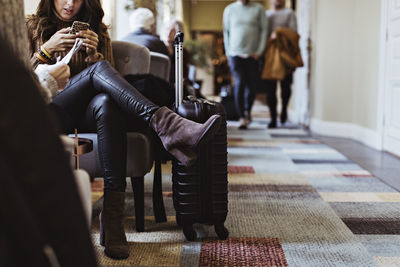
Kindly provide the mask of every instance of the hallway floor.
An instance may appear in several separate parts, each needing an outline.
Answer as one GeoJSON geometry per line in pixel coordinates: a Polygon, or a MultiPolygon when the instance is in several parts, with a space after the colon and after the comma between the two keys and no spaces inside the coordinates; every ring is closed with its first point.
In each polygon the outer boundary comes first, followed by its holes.
{"type": "Polygon", "coordinates": [[[351,160],[370,172],[383,181],[397,190],[400,191],[400,158],[389,153],[375,150],[360,143],[348,139],[328,137],[318,136],[314,136],[326,144],[337,150],[351,160]]]}
{"type": "MultiPolygon", "coordinates": [[[[157,224],[153,221],[151,204],[152,174],[148,175],[146,182],[146,233],[136,233],[134,229],[133,199],[130,186],[127,193],[128,203],[126,210],[126,226],[127,236],[131,246],[131,255],[127,260],[119,261],[111,260],[103,256],[103,248],[98,245],[98,215],[94,218],[92,231],[101,266],[305,266],[400,266],[400,193],[393,187],[374,176],[374,172],[362,167],[362,162],[357,163],[357,151],[351,151],[351,157],[347,157],[322,142],[323,138],[314,137],[304,130],[292,126],[284,129],[266,130],[266,111],[261,109],[254,112],[254,120],[247,131],[237,130],[237,122],[229,122],[229,212],[226,226],[231,233],[227,241],[217,241],[212,227],[197,225],[197,231],[202,239],[196,242],[185,242],[181,229],[176,226],[171,196],[171,168],[169,164],[163,165],[163,177],[164,197],[169,222],[157,224]]],[[[101,204],[102,180],[94,183],[94,215],[98,214],[101,204]]],[[[336,147],[340,146],[339,140],[330,140],[336,147]]],[[[375,164],[375,171],[379,169],[375,164]]]]}

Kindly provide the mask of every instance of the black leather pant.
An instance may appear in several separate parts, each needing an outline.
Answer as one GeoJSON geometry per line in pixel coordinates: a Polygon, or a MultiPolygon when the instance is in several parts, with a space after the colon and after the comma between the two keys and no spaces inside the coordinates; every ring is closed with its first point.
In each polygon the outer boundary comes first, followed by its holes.
{"type": "Polygon", "coordinates": [[[87,68],[80,73],[72,77],[65,89],[56,96],[50,105],[55,112],[61,124],[63,132],[68,133],[73,132],[74,128],[78,128],[78,132],[97,132],[98,136],[99,158],[104,172],[105,190],[118,191],[124,192],[126,185],[126,124],[137,119],[148,123],[152,115],[159,107],[146,98],[126,81],[107,61],[101,61],[87,68]]]}

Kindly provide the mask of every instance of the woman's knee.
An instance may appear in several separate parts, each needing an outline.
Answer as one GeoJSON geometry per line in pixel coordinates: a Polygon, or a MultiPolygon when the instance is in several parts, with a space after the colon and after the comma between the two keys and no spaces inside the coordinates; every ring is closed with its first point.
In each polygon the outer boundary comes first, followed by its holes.
{"type": "Polygon", "coordinates": [[[89,105],[91,107],[98,110],[104,108],[105,106],[109,106],[113,104],[112,101],[111,97],[108,94],[102,93],[98,94],[91,100],[91,101],[89,105]]]}
{"type": "Polygon", "coordinates": [[[119,117],[120,113],[117,106],[109,95],[104,93],[103,93],[96,95],[89,104],[89,109],[92,114],[93,117],[97,120],[106,115],[108,116],[106,117],[119,117]]]}
{"type": "Polygon", "coordinates": [[[111,64],[107,61],[105,60],[101,60],[103,61],[99,61],[90,66],[91,67],[86,68],[86,72],[91,76],[96,72],[100,72],[100,71],[108,68],[112,68],[111,64]]]}
{"type": "Polygon", "coordinates": [[[112,68],[111,64],[106,60],[103,60],[99,61],[92,65],[94,67],[97,69],[112,68]]]}
{"type": "Polygon", "coordinates": [[[104,131],[107,129],[113,129],[112,131],[126,131],[126,119],[124,115],[109,95],[102,93],[95,96],[90,103],[87,110],[86,115],[86,121],[91,123],[90,124],[93,128],[97,128],[98,131],[104,131]]]}

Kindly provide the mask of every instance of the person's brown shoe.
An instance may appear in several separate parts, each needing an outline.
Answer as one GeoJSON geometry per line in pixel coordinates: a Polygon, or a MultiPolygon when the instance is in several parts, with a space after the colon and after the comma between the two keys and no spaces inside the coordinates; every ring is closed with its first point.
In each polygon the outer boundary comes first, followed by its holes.
{"type": "Polygon", "coordinates": [[[154,113],[150,121],[150,125],[159,137],[165,149],[184,165],[188,166],[193,165],[197,158],[197,154],[193,151],[198,147],[196,146],[207,143],[212,140],[212,139],[218,130],[222,119],[220,115],[212,115],[205,123],[201,124],[184,118],[169,109],[165,107],[162,107],[154,113]]]}
{"type": "Polygon", "coordinates": [[[119,192],[105,191],[104,194],[103,210],[101,212],[99,217],[100,223],[100,244],[106,247],[104,251],[107,256],[114,259],[125,259],[129,257],[129,247],[126,238],[124,230],[123,221],[123,217],[125,198],[125,192],[119,192]]]}

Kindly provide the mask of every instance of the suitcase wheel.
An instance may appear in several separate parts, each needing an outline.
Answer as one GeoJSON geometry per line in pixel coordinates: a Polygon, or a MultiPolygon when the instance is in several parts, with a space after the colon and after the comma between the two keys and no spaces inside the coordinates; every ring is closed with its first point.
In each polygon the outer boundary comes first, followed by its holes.
{"type": "Polygon", "coordinates": [[[229,232],[225,227],[223,223],[219,224],[215,224],[214,229],[215,227],[215,231],[217,235],[220,240],[225,240],[229,236],[229,232]]]}
{"type": "Polygon", "coordinates": [[[186,225],[184,226],[183,227],[183,231],[185,238],[189,241],[195,241],[197,239],[197,235],[194,229],[193,230],[193,225],[186,225]]]}

